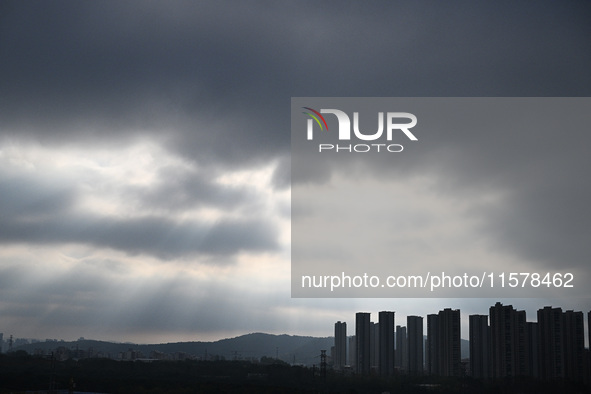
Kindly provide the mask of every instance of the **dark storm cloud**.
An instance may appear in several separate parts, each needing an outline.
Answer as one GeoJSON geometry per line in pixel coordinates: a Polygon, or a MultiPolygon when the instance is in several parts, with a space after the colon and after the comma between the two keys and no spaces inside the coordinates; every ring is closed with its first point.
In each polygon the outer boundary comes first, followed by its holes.
{"type": "MultiPolygon", "coordinates": [[[[2,112],[0,131],[15,138],[34,138],[49,146],[65,144],[130,143],[136,138],[154,138],[174,153],[216,169],[234,168],[280,160],[273,181],[278,188],[287,184],[289,97],[296,96],[395,96],[534,95],[578,96],[591,94],[591,27],[588,23],[591,7],[587,2],[536,2],[535,6],[526,3],[461,1],[443,4],[439,2],[303,2],[296,5],[253,2],[174,2],[3,2],[0,23],[0,105],[2,112]]],[[[446,175],[463,191],[483,182],[523,182],[519,172],[519,143],[502,147],[514,150],[494,157],[478,156],[476,166],[469,156],[480,145],[495,143],[483,132],[454,146],[450,139],[428,153],[446,161],[453,152],[464,157],[452,162],[446,175]]],[[[239,191],[212,187],[204,177],[168,179],[162,187],[144,192],[142,204],[164,207],[169,189],[172,209],[215,200],[225,207],[251,198],[239,191]]],[[[510,210],[521,210],[529,225],[508,219],[503,226],[536,239],[551,239],[550,234],[537,238],[534,230],[545,227],[537,221],[559,212],[535,197],[542,191],[542,182],[513,196],[512,207],[495,217],[515,217],[510,210]]],[[[578,217],[566,191],[546,185],[544,194],[554,194],[566,212],[557,219],[565,231],[584,235],[568,218],[578,217]]],[[[60,204],[68,198],[51,197],[41,204],[60,204]]],[[[586,188],[576,195],[586,197],[586,188]]]]}
{"type": "Polygon", "coordinates": [[[254,2],[197,2],[4,2],[0,39],[2,128],[5,132],[30,133],[47,142],[101,140],[111,143],[129,137],[129,133],[154,134],[165,133],[168,146],[190,158],[217,165],[253,164],[288,152],[288,106],[290,96],[587,95],[591,81],[588,70],[591,59],[588,3],[537,2],[536,6],[506,2],[458,2],[443,4],[436,2],[303,2],[296,5],[254,2]]]}
{"type": "Polygon", "coordinates": [[[282,64],[270,60],[269,55],[279,49],[278,34],[268,36],[275,23],[270,19],[259,24],[245,21],[243,11],[260,20],[257,11],[234,6],[225,9],[206,4],[184,3],[169,4],[161,3],[70,3],[22,5],[8,4],[1,44],[3,55],[2,78],[3,131],[31,134],[47,143],[104,140],[109,144],[139,132],[143,135],[167,133],[170,145],[192,159],[208,162],[259,162],[266,157],[272,157],[288,148],[278,112],[273,108],[277,97],[270,97],[269,81],[275,80],[282,64]]]}

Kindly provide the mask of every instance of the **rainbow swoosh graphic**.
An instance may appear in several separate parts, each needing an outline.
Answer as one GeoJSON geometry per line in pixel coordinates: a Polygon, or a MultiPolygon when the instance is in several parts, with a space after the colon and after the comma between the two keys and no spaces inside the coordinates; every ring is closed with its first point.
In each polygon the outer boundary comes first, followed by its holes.
{"type": "Polygon", "coordinates": [[[317,111],[311,108],[307,107],[301,107],[312,112],[314,113],[306,112],[301,112],[303,113],[310,116],[311,117],[315,120],[322,130],[324,129],[322,124],[319,119],[321,119],[325,126],[327,131],[328,131],[328,127],[326,122],[323,116],[317,111]]]}

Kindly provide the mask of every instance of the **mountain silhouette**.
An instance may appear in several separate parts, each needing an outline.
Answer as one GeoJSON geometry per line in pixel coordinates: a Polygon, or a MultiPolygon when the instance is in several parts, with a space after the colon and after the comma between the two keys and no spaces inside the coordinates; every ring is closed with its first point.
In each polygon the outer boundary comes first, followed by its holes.
{"type": "MultiPolygon", "coordinates": [[[[98,355],[115,359],[120,358],[120,354],[130,351],[141,352],[141,358],[149,358],[155,352],[174,355],[180,358],[243,360],[258,360],[264,357],[272,359],[276,358],[287,363],[311,366],[320,363],[320,352],[325,349],[330,357],[330,348],[334,345],[334,337],[319,337],[288,335],[286,334],[278,335],[262,333],[251,333],[241,336],[209,342],[202,341],[149,344],[120,343],[85,339],[74,341],[53,341],[37,342],[16,347],[12,350],[23,350],[30,354],[42,354],[49,355],[61,347],[73,351],[78,350],[86,352],[91,348],[94,355],[98,355]]],[[[461,358],[469,358],[469,341],[461,339],[461,358]]]]}

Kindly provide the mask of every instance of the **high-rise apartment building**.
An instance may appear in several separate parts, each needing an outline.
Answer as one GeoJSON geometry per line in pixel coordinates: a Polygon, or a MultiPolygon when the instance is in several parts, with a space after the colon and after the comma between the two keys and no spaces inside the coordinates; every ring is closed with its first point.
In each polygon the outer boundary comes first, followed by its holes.
{"type": "Polygon", "coordinates": [[[586,372],[587,376],[588,383],[591,379],[591,354],[590,356],[591,350],[591,311],[589,311],[587,315],[588,319],[588,336],[589,350],[585,351],[587,352],[586,354],[588,355],[587,360],[588,367],[586,372]]]}
{"type": "Polygon", "coordinates": [[[356,315],[356,369],[357,373],[366,375],[370,373],[370,351],[371,347],[370,334],[370,313],[358,312],[356,315]]]}
{"type": "Polygon", "coordinates": [[[527,375],[536,378],[540,377],[539,372],[539,365],[540,361],[539,356],[539,332],[538,323],[532,322],[527,322],[526,325],[527,330],[526,341],[527,371],[527,375]]]}
{"type": "Polygon", "coordinates": [[[439,312],[438,317],[438,350],[439,374],[442,376],[461,376],[461,348],[460,339],[461,335],[460,330],[460,310],[454,310],[447,308],[439,312]]]}
{"type": "Polygon", "coordinates": [[[431,314],[427,316],[427,337],[425,353],[425,363],[427,373],[434,375],[447,376],[461,376],[461,352],[460,329],[460,311],[447,308],[436,314],[431,314]]]}
{"type": "Polygon", "coordinates": [[[561,308],[554,308],[547,306],[537,311],[539,334],[540,375],[544,378],[549,379],[565,377],[565,365],[564,342],[563,314],[561,308]]]}
{"type": "Polygon", "coordinates": [[[490,307],[489,314],[490,319],[492,376],[496,378],[509,377],[527,375],[526,362],[526,316],[525,311],[517,311],[510,305],[505,306],[498,301],[494,306],[490,307]]]}
{"type": "Polygon", "coordinates": [[[353,336],[349,337],[349,342],[348,357],[349,363],[351,368],[356,371],[357,351],[356,342],[356,338],[353,334],[353,336]]]}
{"type": "Polygon", "coordinates": [[[584,367],[585,363],[584,357],[585,353],[584,342],[584,317],[582,312],[577,312],[570,310],[563,313],[564,326],[565,374],[566,378],[573,381],[583,381],[585,375],[585,371],[584,367]]]}
{"type": "Polygon", "coordinates": [[[370,322],[370,371],[377,371],[379,364],[379,349],[380,345],[379,340],[379,323],[370,322]]]}
{"type": "Polygon", "coordinates": [[[395,363],[395,367],[399,370],[404,372],[408,371],[408,347],[407,330],[405,326],[396,326],[396,336],[395,363]]]}
{"type": "Polygon", "coordinates": [[[414,375],[419,375],[423,373],[423,318],[419,316],[408,316],[407,319],[408,341],[408,373],[414,375]]]}
{"type": "Polygon", "coordinates": [[[335,336],[334,354],[333,365],[336,370],[341,370],[345,367],[347,359],[347,331],[346,322],[339,321],[335,323],[335,331],[334,338],[335,336]]]}
{"type": "Polygon", "coordinates": [[[469,315],[469,334],[470,356],[470,368],[471,374],[474,378],[487,379],[491,377],[490,358],[491,360],[491,349],[490,328],[488,324],[488,315],[469,315]]]}
{"type": "Polygon", "coordinates": [[[425,360],[426,372],[431,375],[439,375],[439,362],[438,364],[439,356],[438,351],[439,349],[438,344],[439,322],[439,318],[438,314],[428,314],[427,317],[427,337],[425,353],[425,360]]]}
{"type": "Polygon", "coordinates": [[[395,366],[395,312],[389,311],[379,312],[379,367],[380,375],[385,376],[390,376],[394,374],[395,366]]]}

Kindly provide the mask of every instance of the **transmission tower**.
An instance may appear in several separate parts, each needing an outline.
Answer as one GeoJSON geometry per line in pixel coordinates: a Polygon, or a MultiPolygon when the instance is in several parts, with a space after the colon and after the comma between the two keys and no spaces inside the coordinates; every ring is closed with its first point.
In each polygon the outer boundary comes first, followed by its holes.
{"type": "Polygon", "coordinates": [[[320,370],[321,376],[322,378],[326,378],[327,363],[326,358],[326,350],[321,350],[320,361],[320,370]]]}

